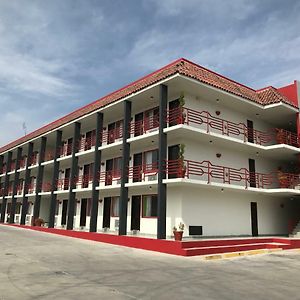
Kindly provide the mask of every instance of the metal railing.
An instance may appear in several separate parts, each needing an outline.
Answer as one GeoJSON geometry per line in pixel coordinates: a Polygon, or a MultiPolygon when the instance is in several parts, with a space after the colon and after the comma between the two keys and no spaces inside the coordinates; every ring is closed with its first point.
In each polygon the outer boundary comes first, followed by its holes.
{"type": "Polygon", "coordinates": [[[262,173],[251,173],[248,169],[244,168],[239,169],[220,165],[213,164],[209,161],[205,160],[200,162],[191,160],[170,160],[166,162],[166,172],[169,178],[180,178],[199,179],[208,183],[208,184],[213,182],[217,183],[239,185],[246,188],[250,187],[263,188],[287,188],[294,189],[300,187],[300,174],[285,173],[280,171],[272,172],[266,174],[262,173]]]}
{"type": "Polygon", "coordinates": [[[179,107],[168,111],[167,112],[167,123],[171,126],[183,124],[194,126],[204,129],[207,133],[214,132],[218,132],[224,135],[233,137],[245,141],[243,142],[252,141],[256,144],[262,145],[279,144],[285,144],[297,147],[299,147],[299,139],[297,134],[278,128],[272,128],[266,132],[261,131],[247,127],[244,123],[237,123],[213,116],[207,111],[199,111],[184,107],[179,107]]]}

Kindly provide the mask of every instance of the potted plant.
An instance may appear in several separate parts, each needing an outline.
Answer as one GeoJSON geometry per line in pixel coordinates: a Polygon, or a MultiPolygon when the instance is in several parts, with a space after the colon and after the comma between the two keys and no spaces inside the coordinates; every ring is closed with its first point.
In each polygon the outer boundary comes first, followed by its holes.
{"type": "Polygon", "coordinates": [[[186,113],[184,109],[185,101],[184,94],[182,91],[179,98],[179,111],[178,120],[178,124],[184,124],[185,122],[186,117],[186,113]]]}
{"type": "Polygon", "coordinates": [[[185,144],[180,144],[179,147],[179,177],[184,178],[185,178],[186,172],[186,165],[184,159],[185,148],[185,144]]]}
{"type": "Polygon", "coordinates": [[[181,241],[182,239],[184,229],[184,225],[181,221],[178,226],[178,230],[176,226],[173,227],[173,232],[175,241],[181,241]]]}
{"type": "Polygon", "coordinates": [[[43,226],[45,222],[44,221],[42,218],[38,218],[34,220],[34,226],[38,226],[39,227],[43,226]]]}

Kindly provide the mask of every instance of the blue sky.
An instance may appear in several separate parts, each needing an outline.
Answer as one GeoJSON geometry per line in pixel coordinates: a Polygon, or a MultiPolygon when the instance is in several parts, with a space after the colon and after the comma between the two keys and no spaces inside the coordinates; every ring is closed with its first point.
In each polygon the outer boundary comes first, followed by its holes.
{"type": "Polygon", "coordinates": [[[296,0],[162,0],[53,0],[49,1],[37,0],[2,0],[0,4],[0,103],[1,107],[0,146],[23,135],[24,131],[22,125],[24,121],[29,132],[66,114],[180,57],[184,57],[251,87],[260,88],[268,85],[281,86],[300,78],[300,1],[296,0]]]}

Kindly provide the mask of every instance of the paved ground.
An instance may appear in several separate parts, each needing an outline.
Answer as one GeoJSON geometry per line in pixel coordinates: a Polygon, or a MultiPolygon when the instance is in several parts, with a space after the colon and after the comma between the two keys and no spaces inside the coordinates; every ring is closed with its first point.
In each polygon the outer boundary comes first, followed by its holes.
{"type": "Polygon", "coordinates": [[[294,251],[279,252],[268,255],[245,257],[230,260],[204,261],[198,257],[186,258],[132,249],[76,239],[23,229],[0,225],[0,300],[55,299],[89,300],[98,299],[205,299],[231,300],[240,299],[250,300],[271,299],[300,299],[300,252],[294,251]]]}

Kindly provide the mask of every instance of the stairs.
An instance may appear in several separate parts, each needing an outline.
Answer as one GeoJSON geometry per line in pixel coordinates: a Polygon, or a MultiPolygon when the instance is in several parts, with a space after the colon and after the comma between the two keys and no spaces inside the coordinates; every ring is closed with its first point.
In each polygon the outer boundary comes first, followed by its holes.
{"type": "Polygon", "coordinates": [[[291,237],[299,237],[300,239],[300,221],[299,221],[296,226],[293,230],[291,234],[291,237]]]}
{"type": "Polygon", "coordinates": [[[214,240],[192,241],[186,241],[182,242],[182,250],[184,256],[208,255],[215,254],[219,254],[233,252],[238,252],[254,250],[265,249],[291,249],[291,242],[289,239],[279,238],[251,238],[249,239],[224,239],[214,240]]]}

